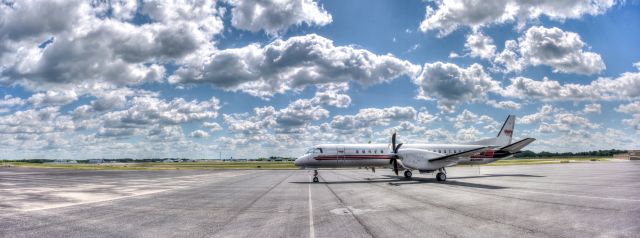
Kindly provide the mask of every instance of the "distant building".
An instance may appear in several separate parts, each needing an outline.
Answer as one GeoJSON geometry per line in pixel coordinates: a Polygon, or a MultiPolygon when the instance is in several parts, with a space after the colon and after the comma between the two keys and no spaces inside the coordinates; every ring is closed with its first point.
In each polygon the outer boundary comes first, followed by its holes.
{"type": "Polygon", "coordinates": [[[630,150],[626,153],[623,153],[615,154],[613,157],[617,159],[634,160],[640,160],[640,150],[630,150]]]}
{"type": "Polygon", "coordinates": [[[104,163],[104,159],[91,159],[87,162],[90,164],[99,164],[104,163]]]}
{"type": "Polygon", "coordinates": [[[57,159],[50,163],[57,164],[75,164],[78,162],[74,160],[72,160],[57,159]]]}

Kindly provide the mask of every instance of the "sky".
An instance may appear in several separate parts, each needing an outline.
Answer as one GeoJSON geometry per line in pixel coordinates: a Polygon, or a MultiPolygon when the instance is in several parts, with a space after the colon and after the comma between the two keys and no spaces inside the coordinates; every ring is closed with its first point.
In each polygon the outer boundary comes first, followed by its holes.
{"type": "Polygon", "coordinates": [[[396,132],[403,143],[462,143],[495,136],[507,115],[517,115],[515,138],[533,137],[538,139],[526,149],[556,152],[640,148],[640,5],[639,1],[588,0],[543,0],[539,1],[483,0],[402,1],[384,0],[228,0],[158,1],[0,0],[0,159],[58,159],[186,157],[195,159],[240,158],[301,155],[308,146],[321,143],[388,143],[391,133],[396,132]]]}

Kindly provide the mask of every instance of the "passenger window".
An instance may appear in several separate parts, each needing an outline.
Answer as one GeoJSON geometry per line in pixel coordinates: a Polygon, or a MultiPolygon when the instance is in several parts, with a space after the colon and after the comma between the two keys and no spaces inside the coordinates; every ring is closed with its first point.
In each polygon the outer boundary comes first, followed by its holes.
{"type": "Polygon", "coordinates": [[[381,150],[380,153],[383,154],[384,152],[385,151],[381,150]]]}
{"type": "Polygon", "coordinates": [[[370,149],[368,152],[371,153],[372,153],[370,149]]]}
{"type": "Polygon", "coordinates": [[[359,152],[358,150],[355,151],[357,155],[359,152]]]}

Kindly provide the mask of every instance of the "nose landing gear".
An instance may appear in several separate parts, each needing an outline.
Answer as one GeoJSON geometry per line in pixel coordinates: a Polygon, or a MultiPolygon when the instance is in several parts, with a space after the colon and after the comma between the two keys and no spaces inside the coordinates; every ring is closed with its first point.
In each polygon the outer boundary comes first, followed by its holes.
{"type": "Polygon", "coordinates": [[[446,181],[446,170],[444,168],[440,168],[439,171],[436,176],[437,181],[446,181]]]}
{"type": "Polygon", "coordinates": [[[318,176],[318,171],[316,170],[314,170],[314,175],[313,182],[315,183],[319,182],[319,180],[317,176],[318,176]]]}

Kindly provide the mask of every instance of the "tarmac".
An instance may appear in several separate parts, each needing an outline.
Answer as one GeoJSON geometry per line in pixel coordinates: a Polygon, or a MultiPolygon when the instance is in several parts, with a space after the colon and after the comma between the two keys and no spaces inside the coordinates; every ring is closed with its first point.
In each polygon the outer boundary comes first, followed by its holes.
{"type": "Polygon", "coordinates": [[[536,165],[466,167],[449,168],[447,182],[437,182],[432,174],[414,174],[412,181],[397,177],[389,170],[378,169],[375,173],[365,170],[320,170],[320,183],[312,183],[310,171],[298,170],[131,171],[89,171],[46,169],[0,168],[0,237],[640,237],[640,161],[621,161],[536,165]]]}

